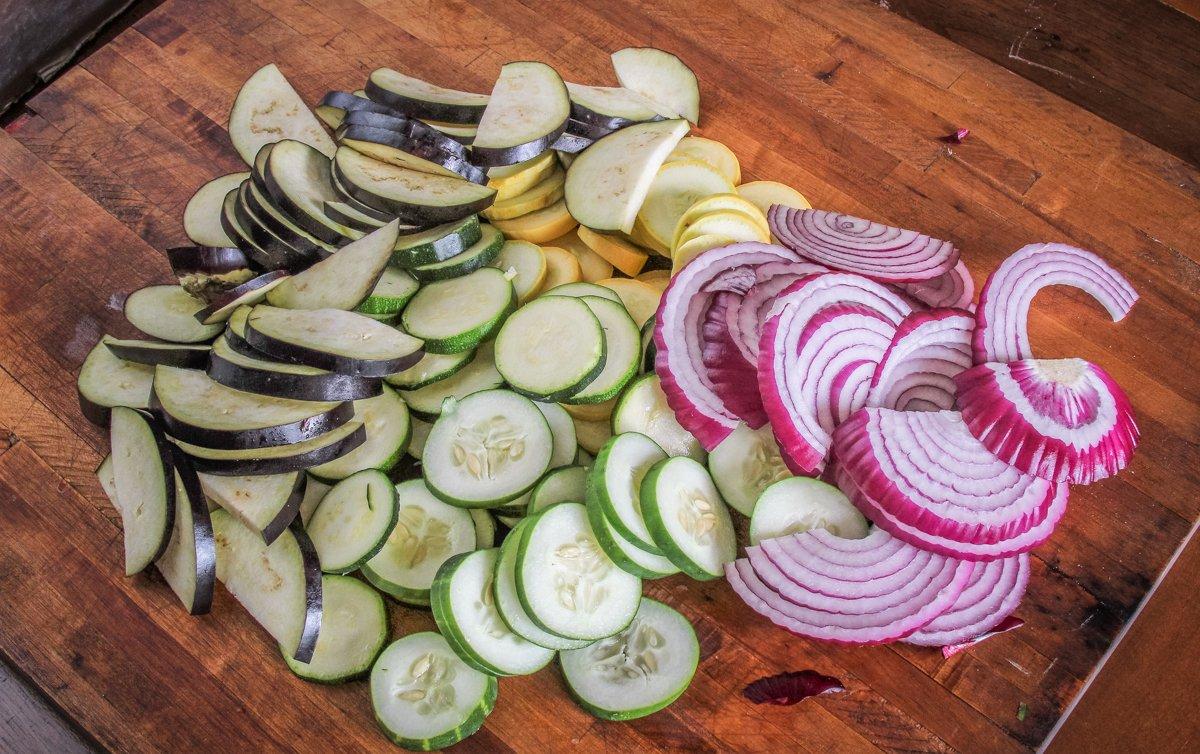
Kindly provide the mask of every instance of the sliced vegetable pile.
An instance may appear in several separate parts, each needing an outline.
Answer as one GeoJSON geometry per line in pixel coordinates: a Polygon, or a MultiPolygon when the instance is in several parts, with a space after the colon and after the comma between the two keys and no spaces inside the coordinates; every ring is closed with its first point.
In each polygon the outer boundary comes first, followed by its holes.
{"type": "MultiPolygon", "coordinates": [[[[973,282],[955,246],[925,235],[812,208],[796,190],[767,180],[743,183],[738,158],[720,142],[687,134],[700,117],[697,79],[675,55],[633,47],[613,54],[617,88],[569,83],[540,61],[506,64],[489,95],[444,88],[391,69],[374,70],[362,90],[329,92],[311,112],[274,64],[255,72],[230,112],[230,140],[250,169],[209,181],[187,202],[183,226],[195,245],[166,251],[179,285],[150,285],[127,296],[125,318],[150,340],[101,339],[84,362],[77,384],[84,415],[109,429],[113,452],[97,472],[124,525],[126,574],[156,566],[190,613],[208,612],[218,580],[274,639],[288,667],[301,678],[331,684],[369,675],[374,714],[389,739],[412,750],[448,747],[477,731],[497,701],[499,677],[534,673],[557,658],[569,693],[590,713],[610,721],[637,718],[668,706],[688,687],[700,659],[696,634],[686,617],[642,594],[643,581],[681,574],[704,581],[725,576],[748,605],[795,633],[848,644],[893,641],[960,647],[1002,628],[1028,583],[1028,550],[1047,537],[1065,510],[1068,483],[1096,482],[1127,465],[1138,435],[1128,401],[1105,371],[1079,359],[1035,360],[1024,328],[1030,301],[1043,285],[1067,283],[1089,291],[1119,320],[1137,299],[1127,281],[1092,254],[1056,243],[1025,247],[990,277],[972,314],[973,282]],[[430,611],[438,629],[392,640],[384,598],[430,611]],[[750,547],[742,560],[729,507],[750,518],[750,547]]],[[[777,689],[763,698],[803,698],[777,689]]]]}

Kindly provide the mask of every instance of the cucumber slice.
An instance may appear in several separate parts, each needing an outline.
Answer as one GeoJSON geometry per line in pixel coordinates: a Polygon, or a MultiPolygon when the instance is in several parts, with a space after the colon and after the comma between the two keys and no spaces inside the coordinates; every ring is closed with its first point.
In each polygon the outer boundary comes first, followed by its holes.
{"type": "Polygon", "coordinates": [[[590,382],[578,392],[564,399],[564,402],[575,404],[598,404],[614,399],[637,373],[641,351],[640,333],[636,324],[623,305],[604,298],[586,296],[579,299],[588,306],[599,321],[604,334],[605,350],[605,363],[601,372],[590,382]]]}
{"type": "Polygon", "coordinates": [[[406,749],[421,751],[439,750],[460,742],[478,730],[494,706],[498,691],[496,678],[471,668],[456,655],[441,635],[431,632],[421,632],[407,635],[388,646],[376,660],[370,675],[371,700],[377,722],[392,742],[406,749]]]}
{"type": "Polygon", "coordinates": [[[239,172],[218,177],[206,183],[197,190],[188,201],[184,211],[183,220],[184,230],[189,239],[199,247],[225,248],[235,246],[235,240],[230,238],[221,226],[220,219],[225,196],[231,191],[237,189],[242,182],[250,177],[249,172],[239,172]]]}
{"type": "Polygon", "coordinates": [[[700,650],[695,631],[687,619],[675,610],[653,599],[644,598],[629,627],[617,635],[586,648],[560,653],[560,663],[564,678],[570,692],[583,708],[599,718],[607,720],[630,720],[646,716],[671,704],[688,688],[698,666],[700,650]]]}
{"type": "Polygon", "coordinates": [[[569,414],[558,404],[534,401],[535,406],[541,411],[551,431],[553,439],[553,447],[549,468],[554,469],[571,464],[574,460],[577,444],[574,425],[569,414]]]}
{"type": "Polygon", "coordinates": [[[545,295],[552,296],[559,296],[579,298],[588,297],[596,297],[605,299],[618,304],[622,301],[615,291],[589,282],[576,282],[559,286],[547,291],[545,295]]]}
{"type": "Polygon", "coordinates": [[[553,450],[553,437],[545,418],[532,401],[506,390],[488,390],[471,394],[446,408],[433,425],[423,453],[423,472],[431,492],[448,503],[467,508],[496,508],[526,493],[548,469],[553,450]]]}
{"type": "Polygon", "coordinates": [[[394,248],[392,263],[401,268],[408,269],[419,266],[433,264],[453,257],[463,252],[478,242],[482,235],[478,215],[473,214],[461,219],[440,225],[415,233],[403,235],[399,238],[394,248]]]}
{"type": "Polygon", "coordinates": [[[307,494],[307,487],[310,482],[301,471],[280,474],[249,476],[217,476],[209,474],[199,474],[200,484],[207,498],[239,519],[243,524],[259,534],[266,544],[272,543],[294,520],[307,494]]]}
{"type": "Polygon", "coordinates": [[[416,224],[448,223],[478,213],[493,203],[495,194],[493,189],[455,177],[442,176],[411,170],[380,162],[347,147],[339,147],[334,158],[334,180],[352,198],[375,210],[389,213],[404,222],[416,224]]]}
{"type": "Polygon", "coordinates": [[[792,476],[784,464],[769,425],[754,431],[741,422],[738,427],[708,455],[708,467],[722,497],[732,508],[747,516],[751,515],[762,492],[774,483],[792,476]]]}
{"type": "Polygon", "coordinates": [[[476,545],[476,532],[473,520],[466,510],[450,506],[434,497],[421,480],[412,480],[396,485],[398,511],[396,524],[379,552],[362,567],[363,576],[377,588],[401,602],[419,606],[429,606],[429,591],[439,567],[452,556],[474,550],[476,545]]]}
{"type": "Polygon", "coordinates": [[[393,222],[345,246],[336,253],[278,284],[265,297],[272,306],[291,309],[353,309],[361,304],[371,293],[388,263],[398,234],[398,221],[393,222]]]}
{"type": "Polygon", "coordinates": [[[344,574],[355,570],[377,554],[394,528],[397,518],[397,495],[394,487],[385,474],[375,469],[368,469],[356,473],[337,483],[324,497],[306,524],[306,529],[317,551],[322,569],[325,573],[344,574]]]}
{"type": "Polygon", "coordinates": [[[291,671],[302,679],[325,684],[338,684],[365,676],[388,640],[389,627],[386,607],[380,594],[362,581],[346,576],[326,575],[322,579],[322,614],[321,629],[312,659],[308,662],[299,662],[283,651],[283,658],[291,671]]]}
{"type": "Polygon", "coordinates": [[[708,472],[699,462],[687,457],[674,457],[656,463],[642,481],[640,488],[641,511],[655,544],[668,559],[688,575],[699,580],[719,578],[724,574],[724,565],[736,558],[736,537],[729,514],[708,472]]]}
{"type": "Polygon", "coordinates": [[[576,649],[589,645],[590,641],[566,639],[545,631],[532,621],[521,604],[517,592],[515,576],[519,542],[524,529],[528,524],[527,519],[516,522],[501,546],[493,583],[493,594],[498,612],[506,625],[515,633],[530,642],[552,650],[576,649]]]}
{"type": "Polygon", "coordinates": [[[550,507],[530,519],[522,534],[518,551],[515,576],[518,596],[523,607],[531,619],[545,630],[567,638],[583,640],[595,640],[610,636],[627,627],[637,611],[641,595],[641,580],[618,568],[599,546],[588,522],[585,505],[576,503],[563,503],[550,507]]]}
{"type": "Polygon", "coordinates": [[[503,271],[512,283],[517,297],[517,305],[523,305],[540,291],[545,280],[547,272],[546,258],[539,246],[525,241],[509,241],[502,244],[499,254],[488,265],[503,271]]]}
{"type": "Polygon", "coordinates": [[[230,112],[228,132],[234,147],[245,162],[251,164],[262,146],[283,139],[297,139],[316,148],[326,155],[332,155],[334,148],[333,142],[300,96],[273,62],[257,70],[243,85],[235,99],[230,112]]]}
{"type": "Polygon", "coordinates": [[[445,562],[439,570],[431,590],[431,608],[438,627],[451,647],[467,665],[494,676],[529,675],[546,666],[554,657],[555,651],[534,644],[512,632],[504,622],[496,608],[493,593],[494,573],[499,551],[495,549],[486,549],[456,556],[445,562]]]}
{"type": "Polygon", "coordinates": [[[561,296],[549,296],[534,300],[511,315],[501,328],[496,340],[496,365],[500,373],[515,390],[531,396],[556,401],[576,393],[596,378],[605,367],[605,347],[603,330],[599,320],[583,300],[561,296]]]}
{"type": "Polygon", "coordinates": [[[422,457],[425,443],[432,428],[432,424],[415,417],[411,418],[412,426],[412,435],[407,453],[413,458],[419,461],[422,457]]]}
{"type": "Polygon", "coordinates": [[[492,335],[515,307],[515,295],[512,285],[503,273],[493,268],[483,268],[463,277],[431,283],[420,290],[405,309],[401,318],[404,329],[415,337],[423,339],[425,350],[431,353],[456,353],[472,349],[492,335]]]}
{"type": "Polygon", "coordinates": [[[695,74],[676,55],[654,48],[625,48],[611,54],[613,68],[621,85],[640,94],[660,108],[660,112],[677,114],[698,125],[700,92],[695,74]]]}
{"type": "Polygon", "coordinates": [[[81,411],[88,420],[103,427],[108,426],[111,408],[117,406],[141,409],[148,408],[153,384],[154,368],[118,358],[106,345],[114,339],[106,335],[92,349],[83,362],[77,381],[77,392],[81,411]]]}
{"type": "Polygon", "coordinates": [[[371,99],[412,117],[456,123],[478,123],[489,100],[488,95],[467,92],[440,87],[388,68],[380,68],[372,72],[365,86],[365,93],[371,99]]]}
{"type": "Polygon", "coordinates": [[[211,514],[217,549],[217,577],[226,589],[279,644],[283,653],[303,662],[312,660],[321,625],[322,613],[321,574],[315,551],[301,528],[291,527],[268,546],[257,535],[226,511],[218,509],[211,514]]]}
{"type": "Polygon", "coordinates": [[[764,540],[819,528],[828,530],[839,538],[858,539],[868,536],[870,525],[866,519],[839,489],[819,480],[805,477],[794,477],[775,482],[765,489],[754,506],[749,529],[750,543],[755,545],[764,540]]]}
{"type": "Polygon", "coordinates": [[[402,391],[401,394],[413,413],[429,422],[433,422],[442,411],[447,398],[461,399],[476,392],[497,388],[503,384],[503,379],[496,369],[494,362],[493,350],[490,343],[485,343],[477,350],[469,363],[448,377],[415,390],[402,391]]]}
{"type": "Polygon", "coordinates": [[[110,439],[113,460],[114,490],[113,503],[121,517],[124,541],[125,575],[130,576],[141,572],[162,555],[168,546],[176,513],[176,489],[170,445],[160,429],[143,413],[126,407],[114,407],[111,412],[110,439]]]}
{"type": "Polygon", "coordinates": [[[479,509],[471,509],[469,512],[475,525],[476,537],[476,550],[482,550],[494,547],[496,531],[495,521],[492,516],[488,511],[479,509]]]}
{"type": "Polygon", "coordinates": [[[223,330],[223,323],[202,324],[195,316],[206,308],[205,302],[193,296],[178,285],[151,285],[135,291],[128,296],[124,305],[124,315],[133,326],[149,337],[177,343],[194,343],[212,340],[223,330]]]}
{"type": "Polygon", "coordinates": [[[460,253],[442,261],[410,268],[411,274],[420,281],[437,281],[463,277],[491,263],[499,254],[504,242],[502,234],[492,225],[481,226],[480,236],[476,242],[460,253]]]}
{"type": "Polygon", "coordinates": [[[612,418],[612,429],[615,434],[638,432],[651,438],[670,456],[686,456],[700,460],[705,459],[705,453],[698,440],[679,424],[667,402],[657,375],[652,373],[642,376],[631,383],[619,399],[612,418]]]}
{"type": "Polygon", "coordinates": [[[345,479],[361,470],[374,469],[384,472],[391,471],[401,459],[407,448],[411,434],[411,427],[408,407],[399,395],[391,387],[384,386],[382,395],[354,402],[355,418],[362,423],[366,433],[366,440],[352,451],[328,462],[308,469],[311,474],[326,481],[345,479]]]}
{"type": "Polygon", "coordinates": [[[418,361],[422,354],[421,341],[403,332],[356,313],[333,309],[294,310],[258,305],[247,316],[245,339],[249,345],[270,357],[345,374],[369,377],[382,377],[405,369],[418,361]]]}
{"type": "Polygon", "coordinates": [[[506,515],[497,515],[496,518],[499,522],[510,529],[510,530],[516,527],[520,522],[524,520],[524,515],[514,515],[510,516],[506,515]]]}
{"type": "Polygon", "coordinates": [[[531,491],[527,508],[527,514],[532,515],[560,502],[585,502],[588,469],[582,466],[572,465],[550,470],[531,491]]]}
{"type": "Polygon", "coordinates": [[[483,166],[504,166],[528,160],[546,151],[564,131],[570,114],[570,100],[564,81],[553,68],[541,62],[521,61],[506,64],[502,67],[482,116],[472,146],[472,157],[483,166]]]}
{"type": "Polygon", "coordinates": [[[384,379],[395,387],[407,390],[416,390],[449,378],[468,365],[475,355],[476,351],[465,351],[452,354],[442,354],[426,353],[417,363],[405,370],[388,376],[384,379]]]}
{"type": "Polygon", "coordinates": [[[387,267],[383,271],[375,285],[366,298],[356,307],[355,311],[374,317],[394,317],[400,313],[419,289],[419,284],[409,273],[394,267],[387,267]]]}
{"type": "Polygon", "coordinates": [[[662,552],[656,545],[643,517],[640,499],[641,482],[655,464],[667,458],[667,454],[649,437],[630,431],[613,437],[601,449],[588,475],[586,490],[586,502],[589,508],[597,508],[621,536],[636,546],[652,554],[661,556],[662,552]]]}
{"type": "Polygon", "coordinates": [[[588,517],[597,541],[607,556],[623,570],[644,580],[652,580],[679,573],[680,569],[664,556],[646,551],[623,536],[615,529],[600,507],[596,506],[588,506],[588,517]]]}
{"type": "Polygon", "coordinates": [[[312,515],[332,486],[309,475],[305,474],[305,480],[303,484],[303,496],[299,508],[299,517],[302,523],[306,526],[312,515]]]}

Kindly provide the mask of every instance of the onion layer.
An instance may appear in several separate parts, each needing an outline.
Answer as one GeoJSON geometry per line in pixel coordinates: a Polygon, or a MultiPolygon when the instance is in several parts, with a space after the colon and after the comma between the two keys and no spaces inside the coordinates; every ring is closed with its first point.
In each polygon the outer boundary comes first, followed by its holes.
{"type": "Polygon", "coordinates": [[[865,405],[905,411],[950,409],[954,407],[956,390],[953,377],[971,366],[971,335],[975,321],[969,313],[956,309],[932,309],[911,314],[900,324],[891,343],[874,371],[865,405]]]}
{"type": "Polygon", "coordinates": [[[978,564],[967,585],[951,607],[905,640],[910,643],[926,646],[940,646],[960,644],[974,639],[994,629],[1018,607],[1025,593],[1030,573],[1029,554],[1020,555],[978,564]]]}
{"type": "Polygon", "coordinates": [[[1054,360],[1025,359],[1008,363],[984,363],[955,376],[963,418],[969,430],[992,454],[1021,471],[1054,481],[1087,484],[1116,474],[1130,462],[1140,434],[1128,398],[1112,378],[1099,366],[1078,358],[1054,360]]]}
{"type": "Polygon", "coordinates": [[[937,308],[941,307],[967,309],[971,309],[975,288],[972,275],[961,258],[951,270],[936,278],[926,281],[896,284],[901,290],[918,301],[928,306],[937,308]]]}
{"type": "Polygon", "coordinates": [[[806,275],[828,272],[828,268],[809,262],[792,263],[771,263],[760,266],[755,271],[755,282],[734,308],[730,306],[727,324],[730,334],[746,359],[751,363],[757,363],[758,350],[762,326],[766,314],[774,303],[776,297],[793,283],[806,275]]]}
{"type": "Polygon", "coordinates": [[[982,289],[976,313],[976,327],[974,335],[974,356],[977,363],[1014,361],[1032,357],[1027,328],[1029,308],[1034,297],[1042,288],[1052,285],[1068,285],[1084,290],[1105,308],[1114,321],[1124,319],[1138,298],[1138,294],[1124,277],[1094,253],[1060,243],[1029,244],[1010,256],[989,276],[982,289]]]}
{"type": "Polygon", "coordinates": [[[773,234],[786,246],[811,261],[836,269],[861,274],[884,282],[901,283],[935,279],[950,271],[959,260],[959,252],[952,244],[914,231],[899,229],[851,216],[824,210],[790,208],[774,204],[768,211],[768,221],[773,234]]]}

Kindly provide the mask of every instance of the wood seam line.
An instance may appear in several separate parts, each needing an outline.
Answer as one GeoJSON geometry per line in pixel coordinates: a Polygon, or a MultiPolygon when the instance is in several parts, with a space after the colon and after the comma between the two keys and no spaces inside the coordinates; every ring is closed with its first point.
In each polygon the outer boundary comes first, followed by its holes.
{"type": "Polygon", "coordinates": [[[4,664],[15,679],[22,683],[32,696],[43,703],[57,718],[57,722],[73,734],[82,742],[91,749],[95,751],[104,751],[105,747],[86,729],[79,724],[32,676],[28,675],[25,671],[0,644],[0,663],[4,664]]]}
{"type": "Polygon", "coordinates": [[[1178,546],[1151,587],[1140,602],[1130,617],[1121,628],[1092,670],[1082,686],[1065,708],[1041,745],[1037,750],[1038,754],[1045,752],[1105,666],[1121,645],[1128,632],[1174,567],[1187,546],[1191,543],[1200,527],[1200,517],[1193,524],[1188,534],[1178,546]]]}

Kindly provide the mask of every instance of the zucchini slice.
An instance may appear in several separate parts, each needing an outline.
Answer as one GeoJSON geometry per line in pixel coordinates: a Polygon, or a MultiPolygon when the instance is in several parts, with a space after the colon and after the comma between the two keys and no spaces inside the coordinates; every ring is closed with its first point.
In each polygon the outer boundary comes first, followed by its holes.
{"type": "Polygon", "coordinates": [[[206,448],[177,440],[176,444],[191,457],[198,471],[219,476],[265,475],[280,474],[309,468],[335,459],[347,454],[366,441],[366,431],[360,421],[350,421],[329,433],[292,445],[246,450],[227,450],[206,448]]]}
{"type": "Polygon", "coordinates": [[[380,395],[381,387],[378,379],[336,373],[312,367],[269,360],[262,355],[252,356],[236,350],[228,336],[215,340],[209,359],[207,374],[215,382],[235,390],[275,397],[306,401],[351,401],[380,395]]]}
{"type": "Polygon", "coordinates": [[[121,340],[105,336],[101,341],[115,356],[126,361],[153,366],[161,364],[174,367],[189,368],[204,368],[208,363],[211,346],[182,344],[143,340],[121,340]]]}
{"type": "Polygon", "coordinates": [[[495,352],[497,369],[514,390],[530,396],[555,401],[575,394],[594,380],[605,368],[606,350],[603,327],[594,312],[582,300],[564,296],[546,296],[534,300],[511,315],[501,328],[496,340],[495,352]]]}
{"type": "Polygon", "coordinates": [[[289,278],[289,273],[283,270],[275,270],[257,276],[235,287],[216,296],[210,300],[208,305],[194,316],[203,325],[221,324],[227,321],[235,310],[243,306],[252,306],[266,299],[271,292],[289,278]]]}
{"type": "Polygon", "coordinates": [[[397,495],[394,486],[384,473],[375,469],[368,469],[356,473],[338,482],[325,495],[305,526],[319,557],[322,570],[327,573],[344,574],[357,569],[377,554],[392,531],[397,520],[397,495]]]}
{"type": "Polygon", "coordinates": [[[490,343],[484,343],[474,354],[469,363],[458,369],[449,376],[420,388],[401,392],[402,396],[413,412],[427,421],[433,421],[442,412],[443,406],[447,398],[461,399],[473,393],[500,387],[504,381],[495,366],[493,349],[490,343]]]}
{"type": "Polygon", "coordinates": [[[328,481],[344,479],[362,470],[375,469],[385,472],[391,471],[401,459],[406,451],[411,435],[410,415],[407,406],[394,390],[385,385],[381,395],[356,402],[354,406],[356,419],[362,422],[366,433],[366,440],[351,452],[328,462],[310,468],[309,473],[317,478],[328,481]]]}
{"type": "Polygon", "coordinates": [[[250,166],[262,146],[285,139],[293,139],[306,144],[327,156],[333,155],[335,146],[323,127],[275,64],[268,64],[257,71],[245,82],[235,99],[230,112],[228,131],[234,147],[245,162],[250,166]]]}
{"type": "Polygon", "coordinates": [[[429,283],[416,294],[400,316],[405,331],[423,340],[425,350],[432,353],[456,353],[473,349],[496,332],[516,305],[516,296],[512,284],[504,273],[494,268],[483,267],[465,276],[429,283]]]}
{"type": "Polygon", "coordinates": [[[553,246],[540,247],[547,262],[547,273],[540,292],[548,292],[559,286],[582,280],[582,270],[579,260],[576,256],[565,249],[553,246]]]}
{"type": "Polygon", "coordinates": [[[154,564],[191,616],[208,613],[211,608],[216,577],[216,547],[208,505],[195,469],[183,453],[172,447],[176,505],[172,531],[165,550],[154,564]]]}
{"type": "Polygon", "coordinates": [[[302,662],[311,662],[320,631],[322,618],[322,577],[315,550],[302,528],[292,526],[268,546],[252,531],[224,510],[215,510],[211,516],[217,545],[217,577],[226,589],[279,644],[284,654],[302,662]]]}
{"type": "Polygon", "coordinates": [[[353,419],[354,409],[350,402],[325,403],[270,397],[228,388],[212,380],[203,371],[159,365],[155,371],[152,406],[161,417],[166,430],[179,440],[216,449],[252,449],[299,443],[335,429],[353,419]]]}
{"type": "Polygon", "coordinates": [[[448,503],[466,508],[495,508],[513,500],[528,492],[549,467],[553,449],[553,437],[544,416],[531,401],[515,393],[503,390],[488,390],[474,393],[457,401],[440,414],[427,439],[422,458],[425,481],[432,493],[448,503]]]}
{"type": "Polygon", "coordinates": [[[239,172],[218,177],[204,184],[192,195],[184,209],[183,222],[185,233],[192,242],[201,247],[232,247],[235,242],[224,230],[220,222],[222,207],[226,194],[235,189],[245,180],[249,178],[249,172],[239,172]]]}
{"type": "Polygon", "coordinates": [[[362,567],[363,576],[377,588],[401,602],[418,606],[429,606],[429,591],[439,568],[449,557],[476,549],[476,534],[474,521],[468,511],[448,505],[431,494],[420,479],[400,483],[395,487],[398,507],[397,522],[380,551],[362,567]]]}
{"type": "Polygon", "coordinates": [[[549,150],[527,160],[515,164],[490,168],[488,172],[488,185],[497,191],[496,202],[501,202],[524,193],[545,179],[554,172],[558,165],[554,153],[549,150]]]}
{"type": "Polygon", "coordinates": [[[652,181],[638,214],[639,225],[655,242],[669,249],[675,237],[675,232],[681,218],[695,202],[711,195],[732,193],[735,188],[725,175],[706,163],[695,160],[673,160],[662,165],[652,181]]]}
{"type": "Polygon", "coordinates": [[[723,575],[725,565],[736,558],[737,541],[730,516],[707,470],[697,460],[684,456],[664,459],[656,463],[642,479],[639,490],[640,507],[643,518],[657,548],[684,573],[698,580],[716,579],[723,575]]]}
{"type": "Polygon", "coordinates": [[[467,366],[474,357],[476,351],[465,351],[453,354],[440,354],[426,353],[417,363],[405,370],[388,376],[384,379],[393,386],[405,390],[414,391],[432,384],[445,380],[467,366]]]}
{"type": "Polygon", "coordinates": [[[167,248],[166,254],[170,265],[181,287],[189,293],[206,302],[213,296],[247,281],[255,275],[244,252],[230,241],[230,245],[221,247],[201,246],[186,246],[167,248]]]}
{"type": "Polygon", "coordinates": [[[379,161],[399,167],[454,178],[459,178],[480,184],[487,183],[487,176],[483,169],[470,162],[464,154],[444,151],[432,142],[410,137],[391,129],[361,125],[345,124],[337,132],[338,143],[379,161]]]}
{"type": "Polygon", "coordinates": [[[614,399],[637,373],[641,354],[640,330],[623,305],[604,298],[586,296],[579,299],[588,306],[601,324],[604,336],[604,367],[586,386],[568,397],[562,399],[564,403],[579,404],[599,404],[614,399]]]}
{"type": "Polygon", "coordinates": [[[418,361],[422,357],[421,341],[403,332],[357,313],[333,309],[305,310],[292,310],[260,305],[250,312],[246,321],[246,340],[250,346],[272,357],[344,374],[372,377],[381,377],[405,369],[418,361]]]}
{"type": "Polygon", "coordinates": [[[333,188],[329,157],[311,146],[295,140],[282,140],[273,145],[261,175],[264,189],[273,202],[301,228],[324,242],[337,245],[360,237],[361,233],[335,222],[324,213],[324,202],[337,200],[339,196],[333,188]]]}
{"type": "Polygon", "coordinates": [[[195,316],[207,307],[204,302],[190,294],[178,285],[151,285],[132,292],[126,299],[123,311],[127,320],[141,332],[153,338],[178,343],[198,343],[212,340],[222,329],[222,323],[202,324],[195,316]]]}
{"type": "Polygon", "coordinates": [[[626,48],[612,53],[611,58],[616,77],[622,86],[638,93],[659,107],[665,115],[677,114],[698,125],[700,95],[698,82],[693,71],[673,54],[654,48],[626,48]]]}
{"type": "Polygon", "coordinates": [[[440,87],[388,68],[380,68],[371,73],[365,87],[365,92],[370,99],[389,106],[411,117],[456,123],[478,123],[488,103],[488,96],[440,87]]]}
{"type": "Polygon", "coordinates": [[[306,526],[316,508],[332,486],[321,481],[305,473],[304,493],[299,510],[299,518],[302,524],[306,526]]]}
{"type": "Polygon", "coordinates": [[[568,170],[565,185],[565,201],[570,213],[579,223],[595,230],[630,232],[640,208],[660,167],[679,141],[690,130],[687,121],[675,119],[633,125],[614,132],[598,141],[579,155],[568,170]]]}
{"type": "Polygon", "coordinates": [[[640,122],[663,120],[665,116],[655,105],[633,90],[622,87],[605,87],[581,85],[567,82],[567,86],[571,101],[571,117],[575,120],[600,128],[611,131],[640,122]]]}
{"type": "Polygon", "coordinates": [[[347,147],[339,148],[334,159],[334,174],[338,184],[349,196],[378,211],[390,213],[405,222],[420,224],[444,223],[461,219],[485,209],[493,203],[495,194],[494,189],[455,177],[441,176],[403,168],[381,162],[347,147]]]}
{"type": "Polygon", "coordinates": [[[394,265],[406,269],[423,265],[433,264],[450,258],[466,250],[480,240],[482,234],[478,215],[471,215],[465,218],[440,225],[413,233],[400,236],[395,246],[392,261],[394,265]]]}
{"type": "Polygon", "coordinates": [[[547,150],[565,130],[570,114],[570,99],[564,82],[554,69],[544,63],[529,61],[507,63],[502,67],[482,116],[472,146],[472,155],[479,164],[486,166],[510,165],[530,159],[547,150]]]}
{"type": "Polygon", "coordinates": [[[354,309],[368,297],[380,278],[391,257],[392,250],[398,237],[398,220],[347,245],[334,254],[282,282],[266,295],[267,302],[273,306],[290,309],[354,309]]]}
{"type": "Polygon", "coordinates": [[[523,305],[541,290],[547,273],[546,258],[539,246],[523,241],[510,241],[503,244],[498,255],[488,264],[501,271],[510,279],[517,297],[517,306],[523,305]]]}
{"type": "Polygon", "coordinates": [[[691,136],[683,138],[668,158],[668,162],[679,159],[690,159],[706,163],[715,168],[725,176],[731,184],[736,185],[741,182],[741,170],[739,160],[729,147],[717,141],[702,137],[691,136]]]}
{"type": "Polygon", "coordinates": [[[116,406],[124,406],[137,409],[148,409],[155,370],[150,366],[119,358],[107,345],[116,340],[106,335],[92,349],[84,361],[77,379],[77,390],[81,413],[90,421],[103,427],[108,426],[111,409],[116,406]]]}
{"type": "Polygon", "coordinates": [[[112,409],[110,427],[110,444],[112,449],[115,496],[113,502],[121,518],[124,537],[125,574],[129,576],[140,573],[163,554],[168,545],[174,522],[176,503],[176,487],[170,446],[162,432],[148,416],[134,409],[119,406],[112,409]]]}
{"type": "Polygon", "coordinates": [[[479,730],[494,706],[498,691],[497,679],[468,666],[455,654],[442,636],[432,631],[407,635],[388,646],[376,661],[370,676],[371,698],[376,720],[390,741],[406,749],[420,751],[440,750],[460,742],[479,730]]]}
{"type": "Polygon", "coordinates": [[[389,628],[386,607],[380,594],[368,585],[354,578],[336,575],[326,575],[321,578],[322,606],[321,630],[317,640],[312,658],[307,662],[298,661],[283,650],[284,659],[290,670],[300,678],[322,684],[337,684],[365,676],[388,640],[389,628]]]}
{"type": "Polygon", "coordinates": [[[541,628],[530,618],[521,604],[516,588],[515,571],[520,540],[524,530],[528,525],[527,520],[517,521],[501,546],[493,581],[493,594],[498,612],[506,625],[516,634],[535,644],[554,650],[578,649],[591,642],[562,638],[541,628]]]}
{"type": "Polygon", "coordinates": [[[480,227],[480,236],[475,243],[458,254],[441,261],[409,268],[409,272],[418,280],[423,282],[448,280],[465,276],[485,266],[496,258],[500,252],[504,241],[503,235],[494,227],[489,224],[480,227]]]}
{"type": "Polygon", "coordinates": [[[498,220],[512,219],[547,207],[557,202],[562,198],[565,172],[558,166],[544,179],[523,193],[495,203],[489,208],[483,211],[484,216],[490,220],[498,220]]]}
{"type": "Polygon", "coordinates": [[[570,231],[578,225],[577,219],[573,217],[563,199],[542,209],[512,219],[494,221],[494,225],[509,238],[527,241],[538,244],[545,243],[570,231]]]}
{"type": "Polygon", "coordinates": [[[419,289],[419,284],[411,274],[400,269],[391,266],[385,268],[367,297],[354,310],[372,317],[394,317],[399,314],[419,289]]]}
{"type": "Polygon", "coordinates": [[[264,543],[271,544],[295,520],[310,483],[303,472],[292,472],[277,474],[237,476],[220,476],[209,474],[199,474],[199,480],[204,493],[208,499],[240,520],[245,526],[258,533],[264,543]]]}

